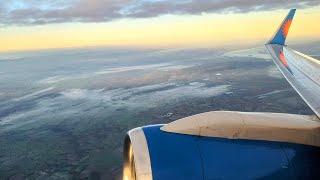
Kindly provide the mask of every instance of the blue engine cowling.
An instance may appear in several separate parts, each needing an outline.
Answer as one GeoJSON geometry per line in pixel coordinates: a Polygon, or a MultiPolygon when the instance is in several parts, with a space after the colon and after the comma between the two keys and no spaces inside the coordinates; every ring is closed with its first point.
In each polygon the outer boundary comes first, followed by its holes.
{"type": "Polygon", "coordinates": [[[174,180],[205,180],[228,179],[320,179],[320,148],[318,147],[297,144],[267,141],[247,140],[233,140],[221,138],[204,137],[170,133],[159,130],[163,125],[157,125],[136,129],[128,133],[125,141],[124,150],[124,168],[128,172],[124,172],[124,179],[129,180],[133,179],[174,180]],[[134,131],[140,131],[140,135],[136,136],[134,131]]]}

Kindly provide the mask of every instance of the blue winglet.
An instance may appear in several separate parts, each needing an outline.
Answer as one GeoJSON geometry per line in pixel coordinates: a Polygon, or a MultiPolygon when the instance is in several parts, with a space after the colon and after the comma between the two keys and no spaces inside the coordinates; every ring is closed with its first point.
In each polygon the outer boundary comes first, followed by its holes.
{"type": "Polygon", "coordinates": [[[289,13],[285,19],[282,23],[278,30],[271,40],[267,43],[270,44],[274,44],[285,45],[286,38],[288,34],[292,21],[296,11],[296,9],[291,9],[289,13]]]}

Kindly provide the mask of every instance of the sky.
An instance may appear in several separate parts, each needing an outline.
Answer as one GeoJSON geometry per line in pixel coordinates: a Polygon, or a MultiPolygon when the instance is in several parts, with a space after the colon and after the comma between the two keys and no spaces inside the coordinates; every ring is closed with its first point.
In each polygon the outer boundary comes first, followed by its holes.
{"type": "Polygon", "coordinates": [[[75,47],[98,46],[148,48],[152,47],[160,48],[205,47],[246,46],[261,44],[267,41],[272,35],[288,12],[290,8],[298,8],[297,14],[290,31],[288,43],[292,42],[304,42],[320,40],[320,0],[273,0],[263,1],[241,0],[40,0],[0,0],[0,51],[18,51],[42,49],[75,47]]]}

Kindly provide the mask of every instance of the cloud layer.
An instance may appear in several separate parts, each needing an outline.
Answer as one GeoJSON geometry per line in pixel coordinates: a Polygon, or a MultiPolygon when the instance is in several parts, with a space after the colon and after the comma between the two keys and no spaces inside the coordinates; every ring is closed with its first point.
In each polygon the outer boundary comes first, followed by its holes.
{"type": "Polygon", "coordinates": [[[299,8],[303,8],[320,5],[320,0],[274,0],[263,1],[241,0],[159,0],[40,0],[7,0],[0,2],[0,24],[9,25],[20,25],[43,24],[53,23],[74,22],[106,22],[122,18],[143,18],[154,17],[169,14],[190,14],[213,13],[246,12],[279,9],[286,9],[294,7],[299,8]]]}

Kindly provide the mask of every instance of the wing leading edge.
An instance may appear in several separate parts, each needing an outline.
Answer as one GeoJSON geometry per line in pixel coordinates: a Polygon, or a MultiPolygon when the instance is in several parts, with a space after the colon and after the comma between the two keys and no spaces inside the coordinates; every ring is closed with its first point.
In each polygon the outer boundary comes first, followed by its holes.
{"type": "Polygon", "coordinates": [[[296,10],[291,10],[286,18],[273,38],[266,45],[267,49],[278,68],[287,80],[291,85],[299,94],[315,113],[320,119],[320,61],[315,59],[289,48],[285,45],[285,41],[294,15],[296,10]]]}

